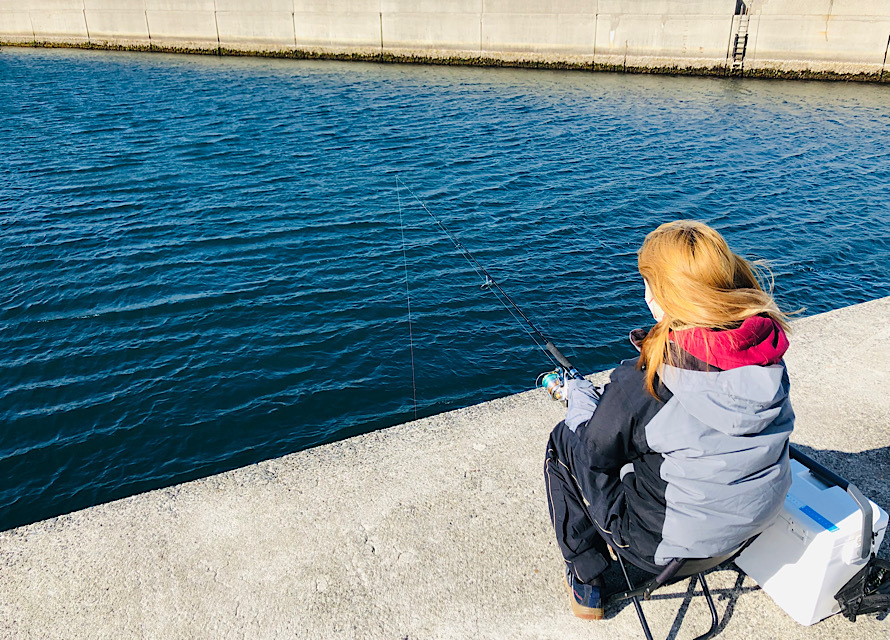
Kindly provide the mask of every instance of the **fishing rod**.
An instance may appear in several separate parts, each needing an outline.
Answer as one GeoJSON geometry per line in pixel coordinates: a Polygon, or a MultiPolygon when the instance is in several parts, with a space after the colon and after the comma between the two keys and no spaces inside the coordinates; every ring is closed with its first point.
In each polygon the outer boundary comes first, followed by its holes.
{"type": "Polygon", "coordinates": [[[565,382],[569,379],[583,379],[582,375],[570,361],[522,310],[491,274],[445,225],[401,178],[396,176],[397,183],[404,187],[467,261],[483,281],[482,289],[491,291],[531,338],[557,368],[556,370],[543,373],[538,376],[537,383],[546,389],[551,398],[565,402],[565,382]]]}

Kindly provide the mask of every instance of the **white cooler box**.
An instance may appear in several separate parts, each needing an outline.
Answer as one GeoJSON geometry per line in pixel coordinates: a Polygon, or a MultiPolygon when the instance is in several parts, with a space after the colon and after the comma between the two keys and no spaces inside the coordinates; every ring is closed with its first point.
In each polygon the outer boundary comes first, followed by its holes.
{"type": "Polygon", "coordinates": [[[852,485],[794,450],[792,457],[803,460],[807,466],[795,459],[791,460],[793,482],[779,516],[736,560],[736,565],[759,584],[784,611],[800,624],[809,625],[840,611],[834,596],[838,590],[866,564],[872,552],[876,552],[883,539],[888,522],[888,514],[876,504],[867,499],[852,485]],[[861,509],[855,500],[871,505],[872,515],[870,528],[862,521],[867,508],[861,509]],[[863,546],[863,531],[868,534],[863,546]]]}

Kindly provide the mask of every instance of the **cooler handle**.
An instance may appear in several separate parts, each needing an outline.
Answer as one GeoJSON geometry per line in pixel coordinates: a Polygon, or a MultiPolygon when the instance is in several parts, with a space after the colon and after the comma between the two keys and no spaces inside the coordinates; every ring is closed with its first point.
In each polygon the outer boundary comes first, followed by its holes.
{"type": "Polygon", "coordinates": [[[792,459],[796,460],[809,469],[812,474],[828,485],[838,486],[846,491],[858,506],[863,516],[860,558],[865,559],[870,558],[873,533],[873,511],[870,502],[855,485],[831,471],[807,456],[793,446],[789,445],[789,454],[792,459]]]}

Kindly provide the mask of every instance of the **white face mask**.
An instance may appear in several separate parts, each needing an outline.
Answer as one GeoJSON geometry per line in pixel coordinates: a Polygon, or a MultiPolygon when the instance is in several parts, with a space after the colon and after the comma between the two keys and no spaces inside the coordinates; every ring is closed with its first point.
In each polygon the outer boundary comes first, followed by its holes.
{"type": "Polygon", "coordinates": [[[644,279],[645,289],[645,299],[652,315],[656,322],[660,322],[664,317],[664,312],[663,310],[655,299],[647,282],[644,279]]]}

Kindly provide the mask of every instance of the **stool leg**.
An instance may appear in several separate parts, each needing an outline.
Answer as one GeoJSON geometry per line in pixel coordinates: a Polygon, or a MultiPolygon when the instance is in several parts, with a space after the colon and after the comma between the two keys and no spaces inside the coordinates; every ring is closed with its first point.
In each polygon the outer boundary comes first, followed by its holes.
{"type": "MultiPolygon", "coordinates": [[[[643,613],[641,605],[637,596],[633,596],[632,600],[637,614],[647,640],[653,640],[653,638],[647,622],[643,613]]],[[[634,586],[630,580],[624,564],[620,554],[617,554],[619,564],[630,592],[634,590],[634,586]]]]}
{"type": "Polygon", "coordinates": [[[706,640],[714,635],[716,631],[718,623],[717,611],[711,594],[705,579],[704,573],[699,573],[696,577],[698,578],[701,584],[703,592],[709,608],[711,616],[711,628],[704,634],[699,636],[694,640],[706,640]]]}

